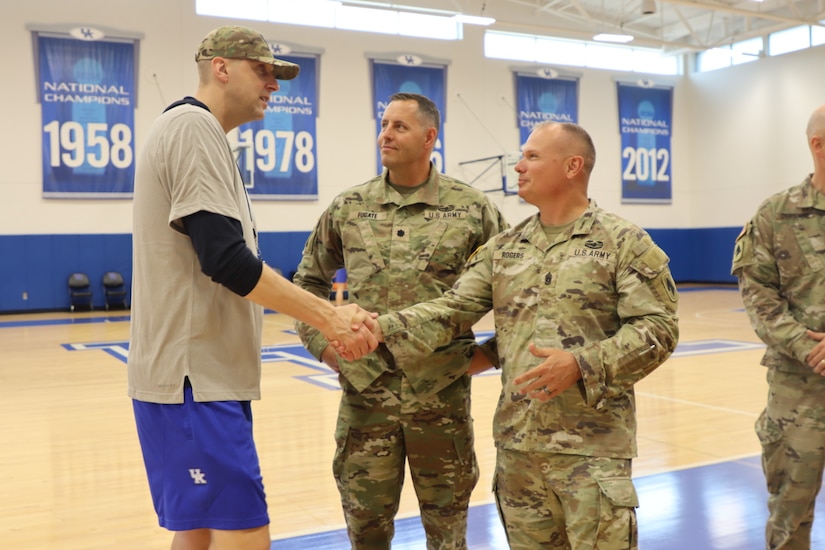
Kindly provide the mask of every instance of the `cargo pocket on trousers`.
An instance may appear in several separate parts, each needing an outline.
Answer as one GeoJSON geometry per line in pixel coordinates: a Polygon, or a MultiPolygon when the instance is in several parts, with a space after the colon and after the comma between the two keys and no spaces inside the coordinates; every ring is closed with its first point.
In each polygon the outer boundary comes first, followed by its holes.
{"type": "Polygon", "coordinates": [[[454,486],[454,494],[459,497],[464,494],[470,495],[477,483],[480,475],[478,464],[474,448],[474,441],[472,427],[472,418],[469,421],[470,430],[463,429],[458,431],[463,435],[458,435],[452,438],[457,461],[460,467],[456,468],[454,486]]]}
{"type": "Polygon", "coordinates": [[[754,424],[756,433],[763,447],[767,447],[777,443],[782,439],[782,431],[777,422],[770,417],[764,409],[754,424]]]}
{"type": "Polygon", "coordinates": [[[630,478],[605,478],[597,481],[603,496],[607,498],[608,502],[612,505],[618,507],[636,508],[639,504],[638,497],[634,486],[630,478]]]}
{"type": "Polygon", "coordinates": [[[494,471],[492,479],[492,485],[491,487],[495,502],[496,508],[499,518],[501,524],[505,529],[505,535],[507,539],[508,547],[509,545],[509,536],[506,528],[506,524],[501,505],[499,493],[498,488],[498,473],[494,471]]]}
{"type": "Polygon", "coordinates": [[[600,489],[602,501],[600,507],[599,524],[596,544],[593,548],[599,548],[599,541],[612,541],[621,545],[616,548],[623,548],[634,549],[638,547],[635,509],[639,506],[638,495],[630,478],[606,478],[597,480],[600,489]]]}
{"type": "Polygon", "coordinates": [[[781,427],[763,410],[755,423],[755,430],[762,447],[762,463],[764,471],[772,473],[766,476],[766,482],[769,493],[776,494],[782,481],[779,472],[787,472],[787,454],[783,448],[783,433],[781,427]]]}
{"type": "Polygon", "coordinates": [[[339,423],[336,427],[334,437],[336,444],[336,448],[333,460],[333,471],[334,477],[340,486],[341,479],[346,461],[347,452],[347,447],[350,429],[348,425],[343,425],[339,423]]]}

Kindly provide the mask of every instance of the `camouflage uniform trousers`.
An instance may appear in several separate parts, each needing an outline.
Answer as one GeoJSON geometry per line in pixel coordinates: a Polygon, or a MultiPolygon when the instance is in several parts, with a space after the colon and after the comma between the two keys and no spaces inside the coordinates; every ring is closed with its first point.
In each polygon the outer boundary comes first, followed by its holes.
{"type": "Polygon", "coordinates": [[[470,379],[466,375],[436,394],[417,397],[401,372],[397,370],[383,374],[360,395],[341,375],[343,391],[335,437],[337,448],[333,463],[333,470],[340,494],[352,550],[389,550],[394,533],[394,521],[405,476],[405,460],[409,462],[411,478],[416,492],[429,550],[466,550],[467,512],[472,491],[478,481],[479,473],[474,447],[473,425],[470,415],[470,379]]]}
{"type": "Polygon", "coordinates": [[[635,509],[638,505],[638,498],[631,479],[631,460],[551,453],[525,452],[499,448],[493,488],[499,513],[506,532],[509,545],[512,550],[564,549],[569,550],[638,550],[638,539],[635,509]]]}
{"type": "Polygon", "coordinates": [[[791,373],[769,369],[767,376],[769,391],[767,406],[756,422],[755,428],[762,446],[762,464],[769,494],[768,501],[769,516],[766,527],[766,548],[770,550],[808,550],[810,546],[815,500],[821,486],[825,459],[825,378],[814,373],[807,374],[791,373]]]}

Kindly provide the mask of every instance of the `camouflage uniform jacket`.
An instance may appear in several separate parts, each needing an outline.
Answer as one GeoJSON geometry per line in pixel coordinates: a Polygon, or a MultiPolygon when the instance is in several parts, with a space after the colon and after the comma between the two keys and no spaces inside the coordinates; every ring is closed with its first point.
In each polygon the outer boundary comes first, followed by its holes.
{"type": "MultiPolygon", "coordinates": [[[[431,168],[429,180],[409,196],[403,196],[389,185],[384,174],[340,194],[323,213],[305,246],[302,259],[294,280],[296,284],[319,296],[328,297],[335,270],[342,267],[346,268],[349,299],[369,311],[387,313],[439,296],[452,286],[469,256],[492,236],[508,227],[501,214],[484,193],[431,168]]],[[[448,341],[426,358],[426,369],[416,369],[408,378],[416,392],[438,392],[464,374],[476,345],[472,331],[468,328],[453,342],[448,341]]],[[[341,373],[361,392],[389,367],[387,359],[392,360],[388,353],[379,351],[354,362],[339,360],[341,373]]],[[[295,327],[308,351],[318,359],[328,342],[318,331],[298,322],[295,327]]]]}
{"type": "Polygon", "coordinates": [[[768,347],[761,361],[763,365],[783,371],[807,374],[811,372],[804,359],[816,343],[806,335],[806,328],[819,332],[825,331],[825,197],[812,187],[810,176],[800,184],[772,196],[762,203],[755,215],[746,225],[736,242],[731,272],[737,276],[743,301],[752,326],[759,337],[768,347]]]}
{"type": "Polygon", "coordinates": [[[677,293],[668,268],[668,258],[643,230],[592,204],[568,231],[549,242],[537,215],[491,239],[471,260],[454,288],[439,299],[379,319],[388,346],[402,365],[415,362],[415,357],[450,338],[450,334],[470,326],[490,309],[494,310],[495,327],[502,372],[502,390],[494,420],[494,438],[498,447],[530,452],[545,452],[621,458],[636,456],[636,429],[634,385],[668,358],[678,343],[677,293]],[[575,385],[546,403],[521,396],[512,379],[543,362],[528,351],[531,341],[537,346],[568,350],[576,357],[583,378],[575,385]]]}

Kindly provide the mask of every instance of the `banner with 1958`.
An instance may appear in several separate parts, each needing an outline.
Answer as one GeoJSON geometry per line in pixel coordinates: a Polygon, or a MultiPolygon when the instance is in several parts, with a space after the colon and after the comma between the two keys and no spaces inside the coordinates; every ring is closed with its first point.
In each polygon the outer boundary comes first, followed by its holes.
{"type": "Polygon", "coordinates": [[[127,198],[132,196],[134,172],[134,149],[135,45],[133,41],[81,40],[75,38],[38,35],[39,67],[39,97],[42,115],[42,148],[43,196],[49,198],[127,198]]]}

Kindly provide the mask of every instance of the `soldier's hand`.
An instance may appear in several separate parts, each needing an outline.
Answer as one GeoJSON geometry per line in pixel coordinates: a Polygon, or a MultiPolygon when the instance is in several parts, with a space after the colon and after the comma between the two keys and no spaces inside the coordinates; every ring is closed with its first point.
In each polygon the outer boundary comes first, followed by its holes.
{"type": "Polygon", "coordinates": [[[806,357],[806,362],[813,370],[817,374],[825,377],[825,333],[821,332],[817,332],[810,330],[806,330],[809,337],[817,342],[813,349],[809,353],[806,357]]]}
{"type": "Polygon", "coordinates": [[[528,348],[533,355],[544,359],[539,365],[531,369],[514,379],[514,385],[524,385],[520,390],[521,394],[526,395],[532,399],[537,399],[541,401],[547,401],[551,398],[559,395],[578,381],[582,376],[577,362],[572,353],[554,348],[540,348],[531,343],[528,348]]]}
{"type": "Polygon", "coordinates": [[[472,358],[469,366],[467,372],[468,375],[476,375],[488,370],[494,366],[489,360],[485,354],[481,352],[479,348],[477,347],[472,358]]]}
{"type": "Polygon", "coordinates": [[[338,362],[338,355],[332,345],[328,345],[323,351],[321,355],[321,360],[336,373],[340,373],[340,368],[338,362]]]}
{"type": "Polygon", "coordinates": [[[379,343],[383,343],[385,341],[382,329],[378,321],[373,319],[372,321],[372,325],[369,327],[379,343]]]}
{"type": "Polygon", "coordinates": [[[331,346],[338,354],[348,360],[355,360],[375,350],[378,345],[378,341],[370,329],[376,325],[375,319],[378,315],[369,312],[354,304],[334,308],[335,316],[332,332],[325,335],[331,346]]]}

